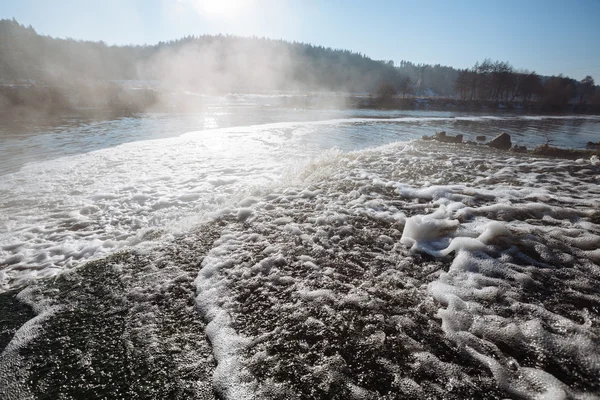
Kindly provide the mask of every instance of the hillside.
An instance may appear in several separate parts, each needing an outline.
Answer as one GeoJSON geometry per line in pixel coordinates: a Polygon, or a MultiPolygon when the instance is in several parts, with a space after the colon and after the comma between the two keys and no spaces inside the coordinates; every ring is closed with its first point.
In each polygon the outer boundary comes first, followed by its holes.
{"type": "Polygon", "coordinates": [[[301,93],[311,92],[374,93],[373,101],[359,103],[367,107],[414,108],[418,106],[413,97],[439,97],[431,102],[430,106],[448,108],[449,97],[460,104],[449,105],[468,109],[497,108],[523,108],[539,111],[599,112],[600,108],[600,92],[591,76],[579,82],[565,76],[545,77],[532,72],[514,69],[509,63],[487,59],[471,68],[462,70],[440,65],[415,64],[404,60],[397,65],[392,61],[376,61],[360,53],[302,43],[253,37],[249,38],[224,35],[189,36],[178,40],[149,45],[110,46],[105,43],[55,38],[39,35],[32,26],[26,27],[14,20],[0,20],[0,85],[0,108],[23,106],[49,110],[107,106],[116,109],[144,110],[156,102],[159,91],[162,101],[166,92],[205,94],[234,93],[261,93],[277,91],[301,93]],[[123,81],[136,82],[146,91],[124,90],[123,81]]]}
{"type": "Polygon", "coordinates": [[[159,81],[165,85],[177,88],[202,92],[215,92],[281,90],[315,90],[357,92],[372,92],[382,81],[398,83],[401,77],[393,64],[375,61],[361,54],[306,44],[259,38],[247,38],[217,35],[190,36],[179,40],[151,45],[109,46],[104,43],[54,38],[40,35],[31,27],[26,27],[13,20],[1,20],[0,25],[0,79],[6,82],[29,80],[52,85],[63,85],[79,80],[136,80],[159,81]]]}

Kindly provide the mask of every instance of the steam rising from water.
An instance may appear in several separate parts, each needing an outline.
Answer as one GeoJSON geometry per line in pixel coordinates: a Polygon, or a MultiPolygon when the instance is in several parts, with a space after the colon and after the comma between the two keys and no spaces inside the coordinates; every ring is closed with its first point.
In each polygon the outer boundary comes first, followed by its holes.
{"type": "Polygon", "coordinates": [[[139,76],[148,77],[159,80],[164,87],[179,90],[189,90],[200,93],[219,93],[262,89],[268,91],[286,88],[291,89],[297,88],[293,78],[292,57],[288,46],[280,42],[270,42],[264,43],[240,38],[235,40],[228,46],[223,46],[222,39],[217,38],[213,43],[191,43],[175,48],[165,48],[160,50],[148,60],[138,66],[139,76]]]}

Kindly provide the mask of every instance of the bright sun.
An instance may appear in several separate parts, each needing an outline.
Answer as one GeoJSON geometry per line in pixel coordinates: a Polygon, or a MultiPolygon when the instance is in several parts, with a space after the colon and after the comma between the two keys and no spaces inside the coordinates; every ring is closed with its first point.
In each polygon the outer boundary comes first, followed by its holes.
{"type": "Polygon", "coordinates": [[[228,18],[235,17],[248,8],[252,2],[252,0],[179,0],[179,3],[191,6],[195,11],[204,16],[209,17],[228,18]]]}

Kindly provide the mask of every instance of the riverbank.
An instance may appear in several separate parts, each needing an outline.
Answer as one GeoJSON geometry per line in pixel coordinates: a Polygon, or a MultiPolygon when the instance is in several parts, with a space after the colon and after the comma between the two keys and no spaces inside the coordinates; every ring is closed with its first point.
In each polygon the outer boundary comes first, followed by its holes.
{"type": "Polygon", "coordinates": [[[406,97],[394,96],[384,99],[368,94],[321,92],[212,93],[208,94],[169,90],[141,83],[136,86],[127,86],[109,82],[97,82],[60,87],[38,84],[26,84],[0,85],[0,113],[6,118],[11,115],[23,115],[32,114],[51,115],[58,112],[85,112],[91,109],[110,111],[114,113],[157,112],[196,112],[211,105],[211,98],[221,98],[232,100],[249,97],[259,104],[269,107],[320,109],[416,110],[439,111],[483,112],[548,113],[564,115],[600,114],[600,104],[567,104],[561,107],[551,106],[536,102],[526,102],[512,101],[503,102],[471,100],[443,97],[415,96],[406,97]]]}
{"type": "Polygon", "coordinates": [[[515,144],[513,145],[511,136],[503,132],[486,142],[487,136],[483,135],[473,138],[467,137],[464,142],[465,135],[459,133],[455,136],[447,135],[445,131],[441,131],[432,136],[423,136],[420,140],[429,141],[433,141],[470,146],[485,146],[504,151],[509,151],[515,153],[525,153],[536,156],[543,156],[574,160],[585,159],[590,159],[593,164],[600,165],[600,143],[588,142],[587,149],[583,149],[563,148],[552,146],[547,142],[541,145],[536,146],[532,151],[525,146],[515,144]]]}
{"type": "Polygon", "coordinates": [[[351,96],[352,103],[358,108],[362,108],[371,109],[375,108],[399,110],[426,110],[447,111],[490,112],[499,111],[497,112],[507,111],[523,113],[548,113],[571,114],[590,114],[595,115],[600,114],[600,105],[596,104],[582,104],[570,103],[563,106],[552,106],[539,102],[474,100],[462,99],[447,97],[431,97],[423,96],[405,97],[395,96],[391,98],[383,99],[371,96],[351,96]]]}

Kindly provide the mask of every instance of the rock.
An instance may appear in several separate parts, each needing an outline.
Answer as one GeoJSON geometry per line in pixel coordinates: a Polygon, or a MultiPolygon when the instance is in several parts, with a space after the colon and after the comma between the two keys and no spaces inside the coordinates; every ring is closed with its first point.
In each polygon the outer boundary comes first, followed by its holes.
{"type": "Polygon", "coordinates": [[[436,132],[436,134],[435,139],[441,142],[448,143],[462,143],[463,139],[463,135],[459,134],[455,136],[448,136],[445,131],[440,131],[442,132],[436,132]]]}
{"type": "Polygon", "coordinates": [[[445,143],[462,143],[463,141],[463,135],[459,134],[455,136],[448,136],[445,131],[439,131],[441,132],[436,132],[435,136],[429,136],[425,135],[420,139],[428,141],[430,140],[434,140],[445,143]]]}
{"type": "Polygon", "coordinates": [[[482,142],[486,140],[486,136],[484,135],[478,135],[480,136],[476,136],[476,140],[480,142],[482,142]]]}
{"type": "Polygon", "coordinates": [[[488,143],[488,146],[498,149],[504,150],[508,150],[512,147],[511,136],[508,134],[504,132],[497,136],[488,143]]]}
{"type": "Polygon", "coordinates": [[[526,153],[527,151],[527,147],[525,146],[520,146],[516,145],[511,148],[511,151],[518,153],[526,153]]]}

